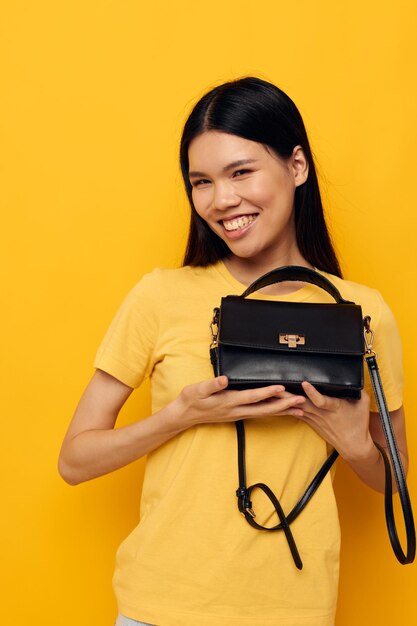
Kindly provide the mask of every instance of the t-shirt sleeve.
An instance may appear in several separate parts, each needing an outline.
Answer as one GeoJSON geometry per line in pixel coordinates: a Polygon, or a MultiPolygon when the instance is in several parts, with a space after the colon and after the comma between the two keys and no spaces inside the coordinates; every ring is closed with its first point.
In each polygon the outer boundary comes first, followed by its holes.
{"type": "Polygon", "coordinates": [[[132,288],[123,301],[111,322],[97,351],[93,365],[97,368],[103,370],[132,388],[137,388],[146,377],[150,375],[154,365],[159,323],[158,291],[155,279],[155,271],[144,275],[140,281],[132,288]]]}
{"type": "MultiPolygon", "coordinates": [[[[403,359],[401,339],[396,320],[391,310],[380,294],[380,314],[378,319],[371,319],[371,327],[374,331],[375,335],[373,346],[375,352],[383,387],[389,411],[393,411],[397,409],[402,405],[403,399],[403,385],[404,381],[403,368],[403,359]]],[[[371,383],[367,366],[365,362],[364,366],[365,372],[365,388],[369,394],[371,399],[371,405],[370,410],[377,413],[378,409],[371,383]]]]}

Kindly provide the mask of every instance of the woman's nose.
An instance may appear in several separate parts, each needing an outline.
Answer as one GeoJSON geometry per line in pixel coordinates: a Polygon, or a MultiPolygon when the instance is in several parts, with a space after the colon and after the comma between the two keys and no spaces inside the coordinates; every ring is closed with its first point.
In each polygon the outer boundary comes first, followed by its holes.
{"type": "Polygon", "coordinates": [[[223,210],[229,207],[238,205],[241,200],[240,196],[237,194],[233,184],[227,182],[225,183],[221,183],[214,186],[213,197],[213,205],[215,209],[223,210]]]}

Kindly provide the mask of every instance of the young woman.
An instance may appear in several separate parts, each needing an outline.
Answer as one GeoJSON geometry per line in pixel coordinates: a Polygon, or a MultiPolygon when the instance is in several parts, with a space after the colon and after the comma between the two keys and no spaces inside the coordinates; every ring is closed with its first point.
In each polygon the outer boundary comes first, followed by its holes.
{"type": "MultiPolygon", "coordinates": [[[[304,562],[302,571],[295,567],[283,532],[259,532],[248,525],[236,507],[237,469],[235,421],[245,417],[248,481],[269,484],[288,513],[334,447],[364,482],[381,493],[384,487],[383,462],[373,441],[386,445],[368,377],[360,400],[350,401],[323,396],[306,380],[303,395],[293,395],[278,385],[243,391],[227,390],[227,377],[214,377],[209,357],[211,316],[223,295],[242,293],[246,286],[268,270],[285,265],[299,265],[318,270],[338,288],[344,298],[359,304],[371,317],[376,336],[375,347],[399,449],[407,471],[407,450],[402,401],[402,363],[400,339],[394,317],[378,291],[344,279],[325,224],[316,171],[303,121],[293,101],[277,87],[256,77],[247,77],[216,86],[197,103],[185,124],[180,149],[181,168],[191,208],[191,226],[183,268],[157,269],[142,277],[121,305],[100,346],[94,363],[96,370],[79,403],[63,443],[59,464],[60,474],[72,485],[101,476],[148,454],[142,495],[140,523],[118,549],[113,583],[119,607],[118,626],[143,623],[161,626],[261,626],[281,624],[289,626],[331,626],[334,622],[338,585],[340,534],[331,474],[327,475],[315,495],[291,527],[304,562]],[[149,375],[152,387],[152,415],[126,427],[114,428],[119,411],[130,394],[149,375]]],[[[255,298],[302,302],[329,302],[329,295],[311,284],[288,282],[271,286],[253,294],[255,298]]],[[[253,496],[258,523],[276,524],[270,502],[253,496]]]]}

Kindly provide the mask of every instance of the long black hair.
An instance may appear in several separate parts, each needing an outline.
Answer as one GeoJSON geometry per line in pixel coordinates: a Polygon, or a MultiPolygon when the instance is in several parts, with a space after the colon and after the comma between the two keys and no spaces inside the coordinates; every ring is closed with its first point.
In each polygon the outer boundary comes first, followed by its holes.
{"type": "Polygon", "coordinates": [[[180,144],[180,163],[186,191],[191,207],[191,218],[188,240],[183,265],[208,266],[227,256],[231,252],[225,242],[213,232],[196,211],[192,199],[192,186],[188,177],[189,167],[188,151],[190,143],[195,137],[209,130],[215,130],[239,136],[266,145],[283,159],[289,159],[296,145],[301,145],[309,165],[308,177],[304,183],[296,187],[294,201],[296,238],[299,249],[304,258],[317,269],[342,277],[342,273],[325,220],[316,170],[303,120],[294,102],[278,87],[257,77],[244,77],[217,86],[204,95],[196,104],[185,123],[180,144]]]}

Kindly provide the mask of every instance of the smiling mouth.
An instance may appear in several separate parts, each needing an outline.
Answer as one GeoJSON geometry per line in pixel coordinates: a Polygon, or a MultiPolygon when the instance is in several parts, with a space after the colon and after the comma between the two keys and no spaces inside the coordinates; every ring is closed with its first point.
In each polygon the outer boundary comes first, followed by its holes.
{"type": "Polygon", "coordinates": [[[258,213],[253,214],[240,216],[230,220],[222,220],[221,222],[224,227],[226,231],[231,231],[242,230],[254,221],[258,217],[258,213]]]}

